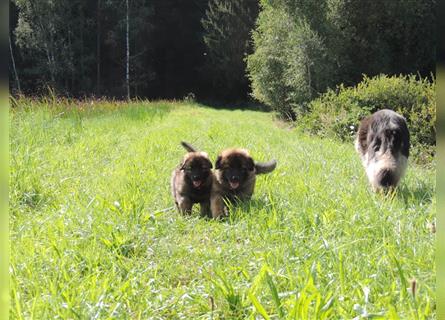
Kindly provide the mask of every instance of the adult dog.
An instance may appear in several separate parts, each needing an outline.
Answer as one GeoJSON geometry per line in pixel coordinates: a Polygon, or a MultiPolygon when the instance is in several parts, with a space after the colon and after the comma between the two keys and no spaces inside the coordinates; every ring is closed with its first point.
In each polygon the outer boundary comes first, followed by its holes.
{"type": "Polygon", "coordinates": [[[275,169],[277,162],[274,160],[264,163],[255,163],[246,149],[228,149],[221,152],[216,161],[210,201],[212,214],[213,218],[218,218],[227,213],[227,209],[225,205],[225,201],[233,202],[238,200],[243,201],[250,199],[254,191],[256,175],[271,172],[275,169]]]}
{"type": "Polygon", "coordinates": [[[175,203],[179,211],[184,214],[190,214],[194,203],[200,203],[200,208],[201,216],[211,216],[210,211],[210,195],[213,177],[212,170],[212,164],[206,152],[198,151],[192,146],[185,142],[181,142],[182,146],[189,152],[184,157],[180,165],[173,171],[171,179],[171,188],[175,203]]]}
{"type": "Polygon", "coordinates": [[[355,146],[365,168],[368,179],[374,191],[385,190],[391,189],[396,187],[403,176],[406,169],[409,155],[410,143],[410,135],[405,118],[392,110],[383,109],[363,119],[360,124],[355,142],[355,146]]]}

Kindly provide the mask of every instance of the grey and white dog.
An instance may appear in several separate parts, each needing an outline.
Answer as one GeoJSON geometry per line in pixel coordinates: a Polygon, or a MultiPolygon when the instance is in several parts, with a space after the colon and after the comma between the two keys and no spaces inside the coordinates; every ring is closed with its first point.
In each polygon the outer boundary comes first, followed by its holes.
{"type": "Polygon", "coordinates": [[[399,114],[391,110],[383,109],[363,119],[360,124],[355,142],[355,146],[357,151],[360,155],[362,162],[365,168],[368,179],[374,191],[385,190],[396,187],[403,176],[406,169],[409,155],[410,141],[410,136],[405,118],[399,114]]]}

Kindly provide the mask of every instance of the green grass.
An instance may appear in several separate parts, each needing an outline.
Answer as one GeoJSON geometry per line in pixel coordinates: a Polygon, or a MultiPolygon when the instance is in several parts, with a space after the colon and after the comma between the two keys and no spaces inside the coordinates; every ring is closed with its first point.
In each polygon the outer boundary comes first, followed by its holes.
{"type": "Polygon", "coordinates": [[[11,255],[10,272],[11,318],[49,319],[53,318],[86,319],[109,318],[152,319],[353,319],[422,319],[435,317],[435,236],[427,226],[436,219],[435,171],[411,165],[398,191],[391,197],[371,193],[362,167],[352,145],[303,135],[274,120],[272,114],[263,112],[217,110],[193,104],[161,102],[136,102],[130,106],[114,103],[57,105],[55,101],[43,104],[23,99],[10,114],[10,221],[11,255]],[[183,217],[174,210],[169,188],[170,173],[184,155],[179,140],[185,140],[208,152],[213,162],[221,149],[236,146],[247,148],[258,162],[277,158],[278,168],[271,174],[258,177],[256,190],[251,202],[232,210],[230,218],[222,222],[199,218],[198,207],[192,217],[183,217]],[[414,278],[416,282],[416,294],[409,289],[414,278]]]}

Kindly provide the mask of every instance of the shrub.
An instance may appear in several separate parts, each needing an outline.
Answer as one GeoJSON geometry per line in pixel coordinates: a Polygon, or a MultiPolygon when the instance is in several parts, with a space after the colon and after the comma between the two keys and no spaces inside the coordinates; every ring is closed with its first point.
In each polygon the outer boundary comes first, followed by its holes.
{"type": "Polygon", "coordinates": [[[436,133],[435,123],[436,118],[435,83],[425,78],[421,79],[413,75],[405,76],[394,76],[380,75],[372,78],[366,77],[355,87],[345,87],[341,85],[337,87],[336,91],[331,90],[309,103],[309,111],[297,119],[298,126],[306,132],[326,137],[335,137],[342,140],[352,141],[360,121],[364,117],[380,109],[391,109],[403,115],[407,120],[411,136],[413,155],[420,161],[435,155],[436,133]]]}

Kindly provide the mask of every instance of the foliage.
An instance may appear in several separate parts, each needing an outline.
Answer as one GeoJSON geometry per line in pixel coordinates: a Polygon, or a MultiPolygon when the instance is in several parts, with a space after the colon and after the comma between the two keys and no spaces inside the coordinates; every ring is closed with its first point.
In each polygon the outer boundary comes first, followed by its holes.
{"type": "Polygon", "coordinates": [[[248,71],[252,84],[253,96],[278,111],[282,116],[286,116],[296,108],[303,110],[308,102],[326,90],[342,83],[347,86],[356,84],[362,80],[362,73],[372,76],[382,73],[393,75],[398,74],[419,73],[423,76],[430,76],[435,64],[435,0],[421,1],[369,1],[325,0],[316,2],[275,0],[276,1],[262,1],[262,7],[253,36],[254,44],[254,53],[248,57],[248,71]]]}
{"type": "Polygon", "coordinates": [[[54,86],[63,79],[73,79],[76,75],[76,65],[74,59],[76,52],[74,41],[75,35],[80,33],[79,29],[82,25],[78,19],[74,18],[73,12],[77,12],[80,1],[52,1],[46,0],[37,2],[24,0],[16,0],[15,3],[18,9],[18,18],[17,25],[14,31],[17,46],[22,50],[25,59],[31,60],[30,67],[21,72],[35,76],[37,82],[36,87],[43,86],[47,84],[54,86]],[[69,19],[67,15],[71,15],[69,19]]]}
{"type": "Polygon", "coordinates": [[[293,109],[312,98],[317,91],[325,87],[323,76],[326,72],[323,61],[328,58],[319,35],[313,31],[306,19],[296,22],[285,10],[266,7],[259,16],[258,26],[253,35],[257,50],[248,58],[248,65],[249,75],[252,82],[253,96],[270,106],[286,118],[294,118],[293,109]]]}
{"type": "Polygon", "coordinates": [[[396,194],[385,196],[371,193],[360,161],[352,144],[302,135],[279,126],[268,112],[219,110],[188,103],[133,101],[128,105],[114,101],[66,100],[53,97],[42,101],[18,99],[10,111],[10,183],[9,190],[11,255],[10,260],[10,317],[44,319],[62,318],[101,319],[116,318],[215,319],[263,318],[278,319],[370,318],[401,319],[427,319],[436,317],[436,299],[435,236],[427,227],[435,221],[436,207],[435,171],[411,164],[396,194]],[[257,161],[278,160],[277,169],[271,174],[259,176],[252,201],[232,209],[230,218],[222,222],[199,218],[198,209],[189,217],[183,217],[174,210],[169,185],[171,171],[179,163],[185,152],[178,143],[185,140],[208,152],[213,161],[220,150],[234,145],[248,148],[257,161]],[[416,290],[408,289],[412,278],[417,282],[416,290]]]}
{"type": "Polygon", "coordinates": [[[246,67],[245,56],[251,53],[252,50],[250,34],[258,14],[258,0],[209,0],[205,16],[202,20],[202,24],[205,31],[203,36],[203,40],[206,46],[206,63],[203,70],[206,74],[207,78],[212,79],[212,87],[215,96],[219,96],[226,100],[233,100],[239,97],[247,98],[246,96],[249,84],[245,72],[246,67]]]}
{"type": "MultiPolygon", "coordinates": [[[[19,74],[26,80],[25,91],[29,93],[45,93],[48,86],[66,95],[105,94],[113,92],[117,95],[122,95],[124,91],[125,27],[125,7],[123,2],[118,0],[94,1],[77,0],[73,1],[59,0],[54,1],[46,0],[39,1],[17,0],[15,2],[18,18],[16,24],[12,29],[19,56],[19,74]]],[[[151,22],[152,6],[147,6],[143,0],[133,0],[130,8],[131,24],[131,86],[136,95],[142,86],[143,89],[153,75],[152,68],[146,64],[142,53],[148,56],[152,53],[145,39],[150,34],[152,27],[151,22]]]]}
{"type": "Polygon", "coordinates": [[[205,60],[205,46],[202,37],[204,31],[200,21],[204,16],[208,0],[179,1],[175,0],[155,0],[145,2],[154,4],[154,14],[153,18],[154,30],[153,37],[145,40],[154,51],[154,56],[149,60],[156,74],[154,80],[149,85],[143,96],[159,99],[180,99],[189,92],[193,92],[199,98],[208,95],[207,84],[211,80],[200,72],[205,60]]]}
{"type": "MultiPolygon", "coordinates": [[[[256,0],[195,0],[191,1],[163,0],[129,0],[130,92],[136,97],[180,99],[189,92],[194,92],[199,100],[246,100],[250,80],[254,97],[275,109],[284,117],[295,119],[294,108],[304,110],[308,101],[339,84],[354,85],[362,80],[362,75],[419,73],[428,77],[435,68],[435,42],[436,0],[351,1],[347,0],[296,1],[284,0],[261,0],[261,13],[258,18],[258,4],[256,0]],[[255,31],[249,41],[256,20],[255,31]]],[[[10,57],[10,83],[13,90],[20,81],[24,94],[46,94],[48,86],[64,95],[78,97],[94,95],[98,96],[125,97],[125,27],[126,9],[123,0],[41,0],[10,0],[10,38],[19,81],[14,81],[12,62],[10,57]]]]}
{"type": "MultiPolygon", "coordinates": [[[[28,94],[46,94],[48,86],[63,95],[81,97],[87,95],[118,97],[125,96],[125,71],[126,47],[125,30],[126,8],[124,0],[98,0],[94,1],[80,0],[44,0],[40,1],[22,0],[15,0],[11,2],[10,33],[19,76],[24,92],[28,94]]],[[[207,0],[195,0],[191,3],[172,0],[130,0],[129,4],[130,46],[130,84],[132,96],[146,96],[153,98],[180,98],[188,92],[196,92],[205,95],[205,84],[210,81],[206,77],[203,81],[199,72],[204,62],[201,19],[203,17],[207,0]]]]}
{"type": "Polygon", "coordinates": [[[342,140],[351,141],[362,118],[380,109],[392,109],[403,115],[407,120],[410,131],[412,144],[415,156],[419,156],[417,160],[424,163],[425,158],[435,154],[436,134],[436,111],[435,82],[430,82],[427,78],[421,79],[413,75],[407,76],[392,76],[380,75],[372,78],[365,76],[363,81],[355,87],[347,87],[340,85],[336,91],[330,90],[320,97],[309,103],[309,112],[302,114],[296,123],[306,131],[324,137],[330,137],[334,136],[342,140]]]}

